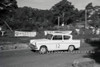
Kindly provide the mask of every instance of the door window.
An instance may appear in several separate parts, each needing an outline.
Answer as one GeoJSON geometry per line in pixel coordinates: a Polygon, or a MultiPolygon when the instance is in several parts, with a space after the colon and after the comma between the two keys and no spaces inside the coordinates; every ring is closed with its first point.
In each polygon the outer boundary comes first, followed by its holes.
{"type": "Polygon", "coordinates": [[[62,36],[60,35],[55,35],[53,38],[53,40],[62,40],[62,36]]]}
{"type": "Polygon", "coordinates": [[[64,40],[69,40],[70,36],[64,36],[64,40]]]}

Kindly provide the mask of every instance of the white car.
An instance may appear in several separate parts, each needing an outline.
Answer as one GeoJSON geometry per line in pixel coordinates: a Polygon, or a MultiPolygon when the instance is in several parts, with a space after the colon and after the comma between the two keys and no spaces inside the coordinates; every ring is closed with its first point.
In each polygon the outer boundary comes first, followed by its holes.
{"type": "Polygon", "coordinates": [[[74,40],[72,39],[72,35],[64,34],[58,33],[54,33],[56,34],[52,34],[49,38],[45,39],[36,39],[30,40],[30,44],[29,45],[32,49],[33,50],[39,50],[40,53],[46,53],[48,51],[61,50],[66,50],[73,51],[75,49],[79,49],[80,47],[80,40],[74,40]]]}

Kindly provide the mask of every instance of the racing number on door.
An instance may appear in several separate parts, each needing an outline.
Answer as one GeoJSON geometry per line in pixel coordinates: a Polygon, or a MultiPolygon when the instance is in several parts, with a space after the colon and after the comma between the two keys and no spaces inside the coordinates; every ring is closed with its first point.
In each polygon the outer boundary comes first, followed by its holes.
{"type": "Polygon", "coordinates": [[[60,48],[60,44],[56,44],[56,48],[60,48]]]}

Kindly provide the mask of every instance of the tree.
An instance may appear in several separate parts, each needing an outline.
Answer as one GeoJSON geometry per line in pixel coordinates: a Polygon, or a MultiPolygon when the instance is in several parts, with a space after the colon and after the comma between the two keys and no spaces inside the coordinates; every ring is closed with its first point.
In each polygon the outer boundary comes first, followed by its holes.
{"type": "Polygon", "coordinates": [[[5,12],[7,14],[13,12],[14,10],[14,9],[18,8],[16,0],[0,0],[0,15],[5,15],[5,12]]]}
{"type": "Polygon", "coordinates": [[[99,27],[100,25],[100,15],[99,17],[100,13],[99,15],[100,11],[100,6],[93,6],[92,3],[90,3],[86,6],[87,14],[87,20],[91,20],[92,21],[88,22],[88,24],[94,27],[99,27]]]}
{"type": "Polygon", "coordinates": [[[53,19],[53,15],[51,11],[47,10],[41,10],[29,7],[26,6],[24,7],[21,8],[21,7],[15,10],[15,13],[13,19],[15,20],[11,21],[10,20],[10,25],[14,30],[18,29],[16,30],[38,30],[40,28],[46,29],[53,25],[52,21],[53,19]]]}
{"type": "Polygon", "coordinates": [[[92,2],[90,3],[88,3],[85,8],[85,9],[90,10],[88,9],[93,9],[93,7],[92,2]]]}
{"type": "Polygon", "coordinates": [[[85,12],[87,13],[87,20],[91,14],[94,10],[94,8],[92,4],[92,2],[90,3],[88,3],[85,8],[85,12]]]}
{"type": "Polygon", "coordinates": [[[59,16],[60,16],[62,21],[60,22],[65,22],[67,25],[69,19],[70,20],[72,21],[69,23],[73,22],[73,18],[76,14],[78,12],[76,8],[73,8],[75,7],[71,4],[72,3],[66,0],[63,0],[53,6],[50,10],[51,10],[56,17],[59,16]]]}
{"type": "Polygon", "coordinates": [[[16,0],[0,0],[0,20],[3,22],[0,22],[0,23],[4,25],[5,22],[6,26],[8,26],[9,29],[10,27],[8,23],[8,21],[10,21],[13,16],[13,14],[16,8],[18,8],[16,0]]]}
{"type": "Polygon", "coordinates": [[[91,22],[89,24],[94,27],[100,27],[100,8],[99,10],[94,12],[91,16],[90,18],[91,22]]]}

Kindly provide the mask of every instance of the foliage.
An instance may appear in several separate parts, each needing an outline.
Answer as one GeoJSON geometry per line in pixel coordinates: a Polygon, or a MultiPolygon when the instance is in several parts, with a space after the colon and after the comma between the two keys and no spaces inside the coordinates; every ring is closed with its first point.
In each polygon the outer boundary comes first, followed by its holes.
{"type": "Polygon", "coordinates": [[[86,5],[85,9],[90,10],[88,9],[93,9],[93,7],[92,2],[90,3],[87,4],[89,5],[86,5]]]}
{"type": "Polygon", "coordinates": [[[5,27],[6,25],[6,27],[11,29],[9,25],[8,23],[7,25],[8,20],[9,22],[12,21],[12,18],[16,8],[18,8],[17,3],[17,1],[15,0],[0,0],[0,26],[1,26],[5,27]]]}
{"type": "Polygon", "coordinates": [[[47,10],[42,10],[36,9],[29,7],[24,7],[16,9],[15,13],[13,15],[15,16],[12,17],[12,21],[8,22],[9,24],[12,28],[12,29],[17,30],[15,29],[20,30],[31,30],[29,31],[34,30],[36,30],[40,28],[50,27],[53,23],[52,22],[53,16],[51,11],[47,10]]]}
{"type": "Polygon", "coordinates": [[[100,6],[93,6],[92,3],[90,3],[86,6],[87,14],[87,19],[90,20],[91,20],[88,24],[94,27],[95,27],[95,28],[100,26],[100,6]]]}
{"type": "MultiPolygon", "coordinates": [[[[43,29],[47,29],[52,27],[58,24],[55,23],[58,22],[58,18],[57,17],[59,14],[60,18],[61,16],[60,21],[63,22],[67,22],[64,24],[68,24],[74,22],[72,21],[76,21],[76,19],[78,16],[77,17],[78,11],[78,10],[73,7],[75,6],[71,5],[71,3],[69,1],[63,0],[62,1],[56,4],[51,8],[54,10],[49,9],[51,10],[42,10],[29,7],[24,7],[20,8],[20,6],[18,9],[14,9],[14,13],[13,11],[10,16],[10,13],[9,15],[5,15],[7,16],[6,18],[4,17],[9,26],[14,30],[34,30],[43,29]],[[58,15],[55,15],[57,14],[58,14],[58,15]]],[[[17,4],[16,5],[15,0],[13,0],[14,2],[14,6],[18,5],[17,4]]]]}
{"type": "Polygon", "coordinates": [[[17,8],[17,4],[16,0],[0,0],[0,18],[3,18],[1,17],[5,18],[3,16],[4,16],[10,13],[11,14],[14,10],[15,9],[17,8]]]}
{"type": "MultiPolygon", "coordinates": [[[[13,30],[23,30],[27,31],[38,30],[44,29],[44,30],[54,28],[52,27],[57,26],[58,22],[58,15],[60,18],[60,25],[64,23],[66,25],[73,23],[79,22],[81,21],[85,21],[85,10],[80,10],[80,11],[73,6],[75,5],[70,4],[72,3],[67,0],[62,0],[53,6],[52,5],[51,9],[47,10],[42,10],[38,9],[25,6],[26,7],[18,7],[17,4],[16,0],[0,0],[0,18],[3,20],[0,20],[0,25],[6,28],[8,28],[7,25],[4,24],[4,20],[13,30]]],[[[99,20],[100,18],[97,14],[93,14],[90,19],[92,19],[92,23],[91,21],[90,25],[95,26],[99,25],[100,24],[99,20]]],[[[94,9],[94,6],[93,8],[92,3],[89,3],[86,7],[87,11],[88,10],[94,9]]]]}
{"type": "Polygon", "coordinates": [[[100,13],[100,11],[96,12],[89,18],[93,20],[90,22],[90,24],[91,26],[96,27],[100,27],[100,14],[97,13],[100,13]]]}
{"type": "Polygon", "coordinates": [[[62,22],[60,23],[65,22],[65,24],[67,24],[71,23],[76,20],[75,16],[77,16],[78,12],[78,10],[71,4],[72,3],[66,0],[63,0],[53,6],[51,9],[52,13],[53,11],[54,16],[57,16],[55,17],[60,16],[61,21],[62,22]]]}

